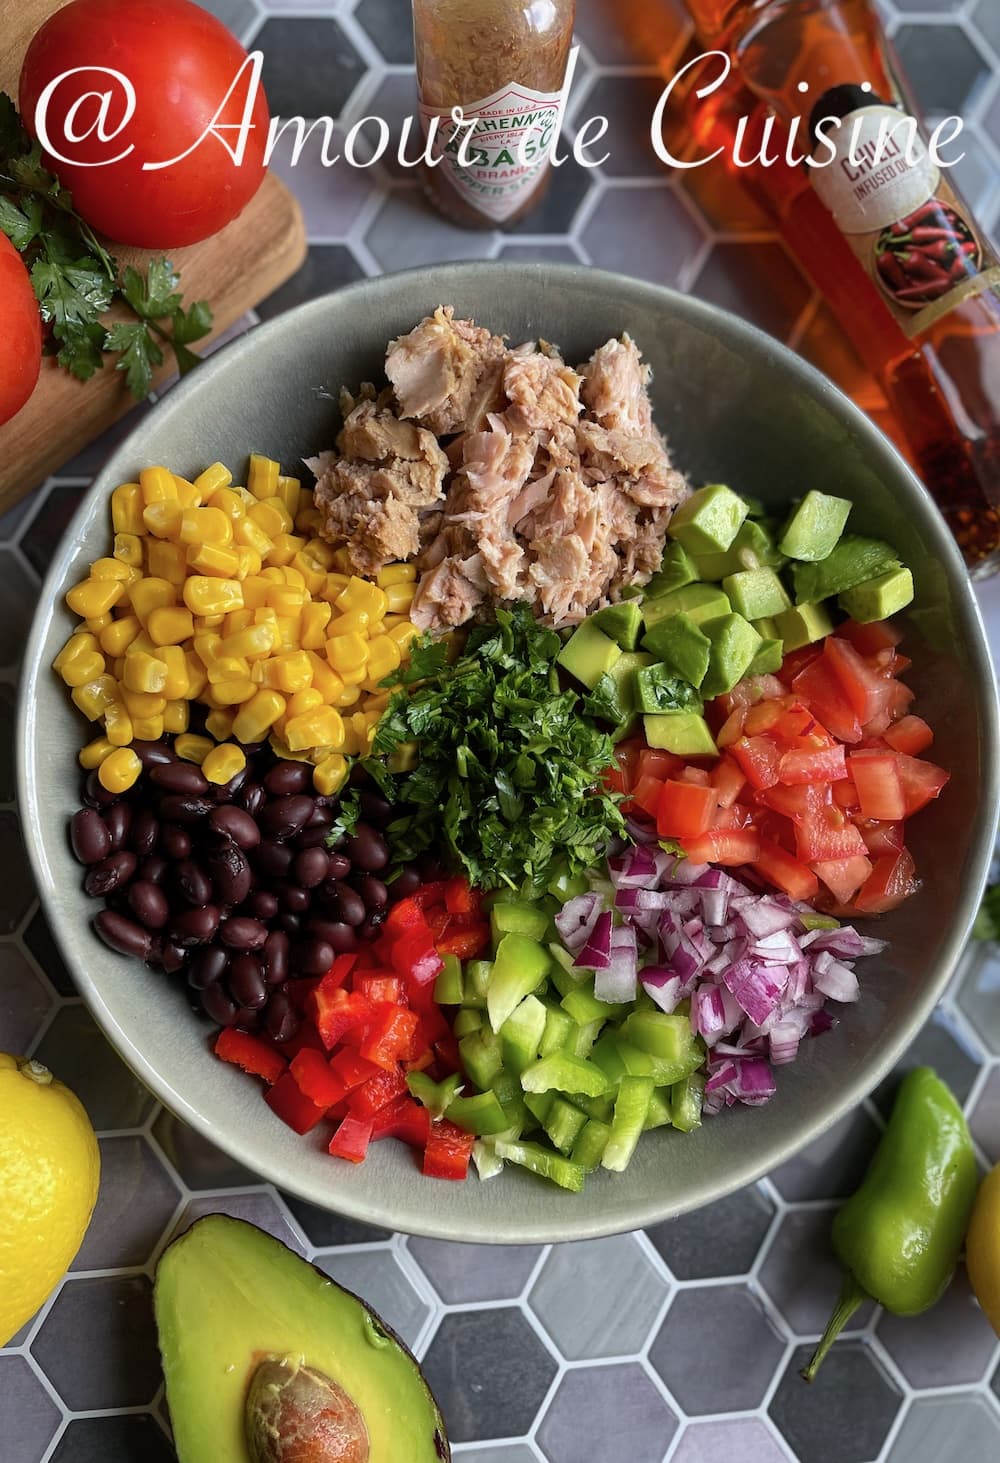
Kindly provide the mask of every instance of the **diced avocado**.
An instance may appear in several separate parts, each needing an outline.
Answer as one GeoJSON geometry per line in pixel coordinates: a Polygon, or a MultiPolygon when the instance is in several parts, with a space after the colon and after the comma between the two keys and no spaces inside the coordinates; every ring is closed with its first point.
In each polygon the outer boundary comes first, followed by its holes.
{"type": "Polygon", "coordinates": [[[651,599],[697,581],[699,575],[696,565],[679,542],[672,542],[667,545],[664,551],[660,567],[647,584],[643,592],[646,599],[651,599]]]}
{"type": "Polygon", "coordinates": [[[824,638],[833,632],[833,624],[824,604],[803,604],[787,610],[775,618],[775,625],[783,644],[783,650],[787,653],[824,638]]]}
{"type": "Polygon", "coordinates": [[[237,1460],[270,1457],[276,1408],[283,1417],[336,1416],[343,1457],[364,1457],[371,1463],[441,1463],[450,1456],[442,1417],[414,1358],[392,1330],[363,1302],[264,1231],[239,1219],[212,1213],[196,1222],[168,1247],[157,1265],[154,1293],[155,1314],[176,1452],[182,1463],[233,1463],[237,1460]]]}
{"type": "Polygon", "coordinates": [[[673,515],[668,526],[670,536],[681,543],[688,553],[708,553],[728,549],[747,516],[748,508],[744,500],[725,485],[715,484],[701,488],[679,506],[673,515]]]}
{"type": "Polygon", "coordinates": [[[650,651],[675,670],[693,686],[700,686],[708,668],[711,643],[688,613],[681,612],[664,619],[645,635],[643,643],[650,651]]]}
{"type": "Polygon", "coordinates": [[[780,543],[781,552],[800,561],[816,562],[827,558],[841,537],[852,506],[850,501],[813,490],[808,492],[791,515],[785,527],[780,543]]]}
{"type": "Polygon", "coordinates": [[[621,647],[590,620],[586,620],[578,626],[557,657],[558,663],[584,685],[592,689],[604,674],[609,671],[622,654],[621,647]]]}
{"type": "Polygon", "coordinates": [[[882,541],[861,536],[845,534],[825,559],[817,563],[796,563],[791,570],[797,604],[814,604],[824,599],[832,597],[901,566],[894,549],[882,541]]]}
{"type": "Polygon", "coordinates": [[[769,639],[779,638],[777,631],[775,620],[769,617],[765,617],[752,621],[754,627],[764,640],[769,639]]]}
{"type": "Polygon", "coordinates": [[[761,637],[749,622],[741,615],[731,613],[703,623],[702,628],[712,643],[709,667],[701,687],[703,697],[709,699],[731,690],[745,675],[761,644],[761,637]]]}
{"type": "Polygon", "coordinates": [[[653,663],[654,657],[643,651],[629,651],[622,654],[606,674],[616,683],[618,701],[626,715],[636,710],[635,677],[638,670],[653,663]]]}
{"type": "Polygon", "coordinates": [[[634,600],[630,600],[607,606],[590,616],[590,622],[618,644],[623,651],[634,651],[638,644],[642,626],[642,614],[638,603],[634,600]]]}
{"type": "Polygon", "coordinates": [[[765,525],[748,518],[743,524],[728,550],[694,556],[693,561],[701,579],[709,581],[721,581],[728,575],[747,569],[763,567],[780,568],[787,562],[787,558],[776,547],[772,536],[765,525]]]}
{"type": "Polygon", "coordinates": [[[858,623],[868,623],[888,618],[897,613],[912,602],[914,591],[911,571],[904,566],[886,573],[841,593],[838,602],[842,610],[858,623]]]}
{"type": "Polygon", "coordinates": [[[607,722],[616,727],[629,719],[631,712],[623,703],[620,693],[619,684],[610,673],[604,673],[589,694],[583,697],[583,707],[586,712],[597,719],[607,722]]]}
{"type": "Polygon", "coordinates": [[[731,605],[719,585],[696,583],[643,603],[643,617],[648,630],[673,614],[685,613],[697,623],[707,618],[713,618],[729,612],[731,605]]]}
{"type": "Polygon", "coordinates": [[[717,755],[717,748],[707,723],[702,716],[690,711],[647,715],[643,719],[645,739],[649,747],[669,751],[679,756],[700,756],[717,755]]]}
{"type": "Polygon", "coordinates": [[[790,607],[791,601],[777,573],[771,568],[764,567],[745,570],[727,576],[723,581],[723,587],[735,612],[751,621],[766,617],[772,617],[790,607]]]}
{"type": "Polygon", "coordinates": [[[640,670],[636,676],[636,690],[639,710],[644,713],[686,711],[703,712],[703,703],[696,689],[670,667],[661,663],[640,670]]]}
{"type": "Polygon", "coordinates": [[[745,674],[749,676],[769,674],[775,674],[780,671],[784,655],[784,647],[781,638],[764,638],[745,674]]]}

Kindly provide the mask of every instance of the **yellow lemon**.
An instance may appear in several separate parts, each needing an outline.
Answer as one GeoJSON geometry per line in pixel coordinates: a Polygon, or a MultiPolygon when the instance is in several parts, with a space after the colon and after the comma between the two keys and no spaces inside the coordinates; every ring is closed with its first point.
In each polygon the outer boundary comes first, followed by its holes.
{"type": "Polygon", "coordinates": [[[96,1203],[100,1164],[98,1144],[86,1113],[78,1098],[39,1062],[0,1053],[0,1194],[3,1200],[0,1221],[0,1346],[5,1345],[47,1298],[78,1252],[96,1203]]]}
{"type": "Polygon", "coordinates": [[[995,1330],[1000,1334],[1000,1163],[985,1178],[979,1189],[966,1238],[966,1266],[971,1285],[984,1312],[995,1330]]]}

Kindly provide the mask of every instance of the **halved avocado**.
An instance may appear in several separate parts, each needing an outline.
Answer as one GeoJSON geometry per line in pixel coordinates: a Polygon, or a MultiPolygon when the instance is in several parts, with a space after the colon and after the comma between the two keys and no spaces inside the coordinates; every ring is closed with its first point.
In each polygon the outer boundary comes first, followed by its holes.
{"type": "MultiPolygon", "coordinates": [[[[414,1358],[396,1334],[365,1304],[271,1236],[249,1223],[222,1215],[208,1215],[168,1246],[156,1269],[154,1305],[169,1408],[179,1463],[251,1463],[283,1457],[280,1451],[253,1453],[246,1439],[246,1401],[256,1377],[255,1397],[274,1388],[274,1376],[302,1374],[307,1394],[315,1391],[315,1377],[332,1382],[333,1409],[356,1419],[359,1412],[367,1432],[368,1451],[348,1451],[340,1456],[372,1463],[446,1463],[451,1457],[441,1414],[414,1358]]],[[[336,1451],[315,1455],[336,1459],[336,1451]]]]}

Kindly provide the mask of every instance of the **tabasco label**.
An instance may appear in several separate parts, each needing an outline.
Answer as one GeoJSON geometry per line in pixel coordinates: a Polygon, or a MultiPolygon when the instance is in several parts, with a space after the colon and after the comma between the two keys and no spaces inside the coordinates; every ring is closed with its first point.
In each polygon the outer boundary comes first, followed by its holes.
{"type": "MultiPolygon", "coordinates": [[[[875,99],[843,116],[839,128],[826,130],[813,155],[812,183],[906,336],[913,339],[968,298],[1000,284],[1000,266],[988,243],[977,231],[959,199],[931,157],[912,117],[875,99]]],[[[822,100],[813,115],[823,110],[822,100]]]]}
{"type": "Polygon", "coordinates": [[[517,212],[537,188],[549,164],[549,156],[558,131],[564,98],[562,92],[544,93],[511,83],[485,98],[462,105],[462,121],[456,121],[451,109],[440,109],[419,105],[425,137],[431,138],[431,155],[444,175],[468,204],[500,224],[517,212]]]}

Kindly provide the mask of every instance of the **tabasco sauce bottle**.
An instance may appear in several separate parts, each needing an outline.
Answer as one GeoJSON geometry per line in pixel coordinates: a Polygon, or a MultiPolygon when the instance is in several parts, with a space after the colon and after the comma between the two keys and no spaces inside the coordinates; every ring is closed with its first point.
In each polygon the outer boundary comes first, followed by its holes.
{"type": "Polygon", "coordinates": [[[740,113],[752,113],[744,138],[760,139],[770,118],[770,167],[761,156],[739,172],[776,219],[783,236],[826,299],[885,393],[915,464],[946,518],[974,575],[987,575],[1000,568],[1000,269],[995,251],[956,188],[945,163],[963,150],[953,122],[937,162],[907,98],[870,0],[686,0],[703,44],[727,52],[735,66],[724,104],[713,98],[712,128],[734,131],[740,113]]]}

